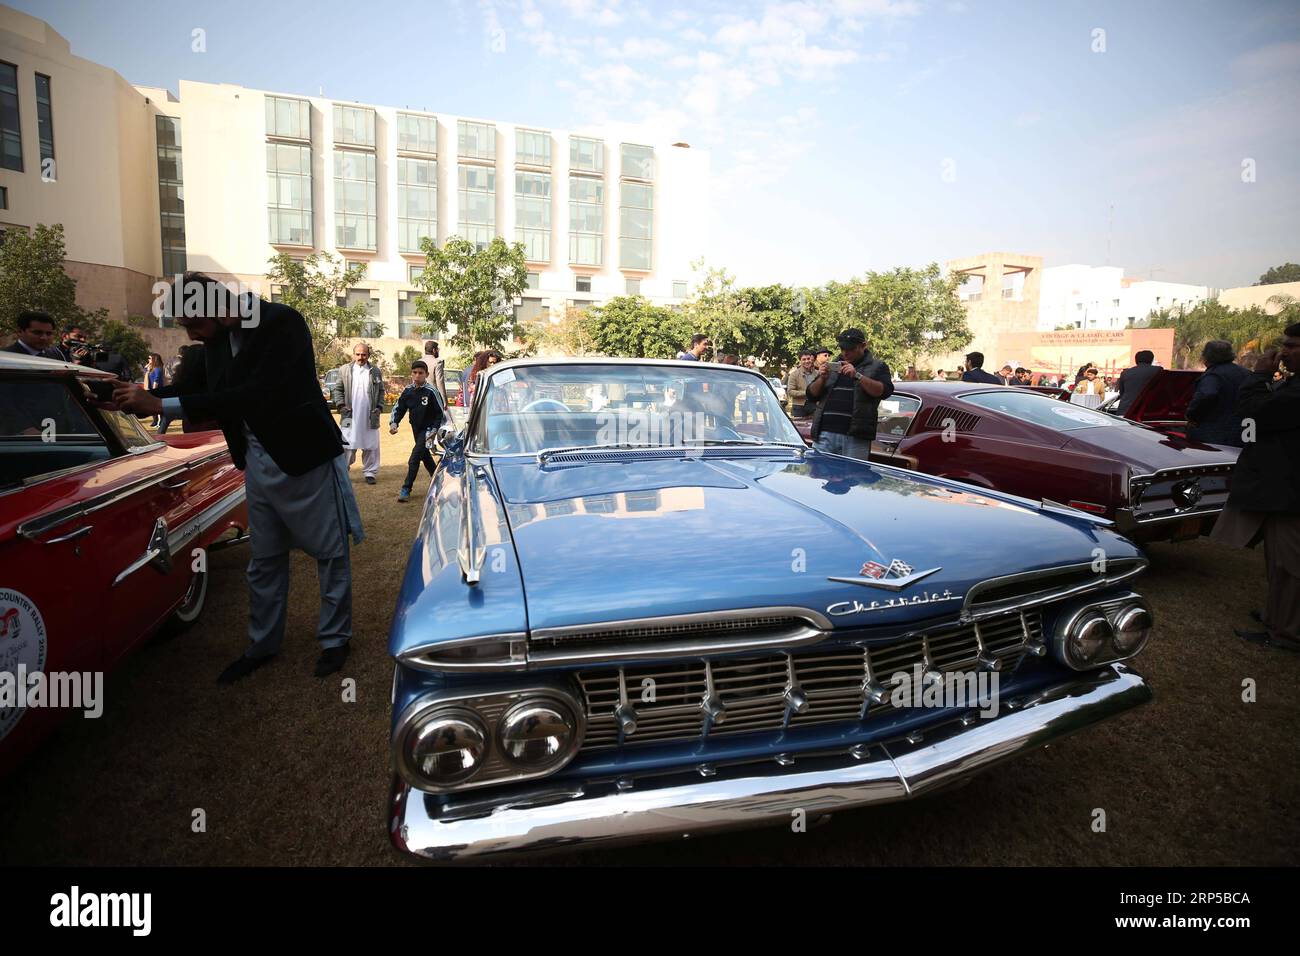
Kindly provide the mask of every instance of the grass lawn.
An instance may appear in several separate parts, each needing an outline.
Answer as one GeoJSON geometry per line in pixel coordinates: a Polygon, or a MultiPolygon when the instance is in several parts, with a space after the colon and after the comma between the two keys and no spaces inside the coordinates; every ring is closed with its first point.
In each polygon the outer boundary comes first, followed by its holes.
{"type": "MultiPolygon", "coordinates": [[[[107,681],[105,714],[98,720],[71,719],[20,769],[0,784],[0,862],[24,864],[402,864],[387,838],[389,692],[393,670],[385,649],[388,626],[428,479],[422,475],[411,504],[396,502],[411,441],[406,427],[395,438],[384,433],[379,483],[364,485],[359,460],[351,471],[368,538],[354,553],[354,640],[344,673],[323,681],[314,678],[317,583],[314,561],[295,554],[288,637],[279,659],[233,687],[218,687],[214,677],[246,647],[245,548],[215,553],[206,614],[187,635],[145,647],[107,681]],[[341,677],[356,679],[357,701],[342,702],[341,677]],[[206,832],[194,833],[194,810],[206,814],[206,832]]],[[[1300,655],[1248,645],[1230,633],[1265,596],[1262,554],[1229,551],[1198,541],[1150,548],[1152,567],[1137,585],[1156,609],[1157,634],[1136,665],[1157,693],[1153,704],[994,770],[961,790],[924,801],[842,814],[806,833],[760,830],[691,841],[544,858],[552,862],[672,864],[1017,864],[1087,865],[1294,864],[1300,861],[1300,776],[1297,735],[1300,724],[1300,655]],[[1242,702],[1242,681],[1256,682],[1258,703],[1242,702]],[[1106,810],[1106,833],[1091,830],[1095,807],[1106,810]]]]}

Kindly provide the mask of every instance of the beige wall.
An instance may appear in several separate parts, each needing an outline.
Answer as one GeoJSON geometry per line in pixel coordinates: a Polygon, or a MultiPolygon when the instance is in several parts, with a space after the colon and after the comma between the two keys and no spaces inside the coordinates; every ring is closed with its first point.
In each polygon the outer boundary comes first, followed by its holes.
{"type": "MultiPolygon", "coordinates": [[[[158,205],[152,112],[149,103],[115,72],[72,54],[67,41],[39,20],[0,5],[0,58],[17,65],[24,171],[0,170],[0,184],[8,187],[10,208],[0,214],[5,223],[30,228],[39,223],[64,225],[68,261],[82,266],[88,278],[95,267],[124,269],[137,274],[156,275],[161,257],[158,241],[158,205]],[[37,135],[34,82],[36,72],[50,76],[54,130],[55,180],[43,182],[37,135]]],[[[91,298],[89,289],[78,289],[78,300],[87,307],[108,306],[116,318],[128,307],[130,294],[114,295],[107,302],[91,298]]],[[[115,284],[125,289],[134,283],[125,275],[115,284]]]]}
{"type": "Polygon", "coordinates": [[[1019,358],[1009,353],[1017,337],[1037,330],[1040,304],[1040,286],[1043,260],[1041,256],[996,252],[948,261],[945,267],[948,274],[957,273],[981,276],[985,283],[978,298],[964,299],[968,325],[973,335],[972,342],[961,352],[930,359],[928,363],[931,368],[951,368],[964,361],[964,352],[979,351],[985,355],[984,369],[993,371],[1007,361],[1019,358]],[[1002,297],[1003,275],[1023,271],[1023,282],[1016,297],[1008,300],[1002,297]]]}
{"type": "Polygon", "coordinates": [[[1217,301],[1226,306],[1235,309],[1247,309],[1253,306],[1262,307],[1271,314],[1281,311],[1281,305],[1267,301],[1272,297],[1288,295],[1300,301],[1300,282],[1291,282],[1268,285],[1242,287],[1220,290],[1217,301]]]}

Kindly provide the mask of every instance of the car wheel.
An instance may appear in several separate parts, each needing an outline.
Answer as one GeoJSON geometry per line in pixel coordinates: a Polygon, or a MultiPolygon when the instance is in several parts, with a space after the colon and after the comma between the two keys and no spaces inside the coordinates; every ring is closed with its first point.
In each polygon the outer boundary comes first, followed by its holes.
{"type": "Polygon", "coordinates": [[[206,569],[192,573],[185,595],[181,603],[172,613],[163,629],[165,633],[172,635],[180,633],[192,626],[199,618],[204,608],[210,572],[206,569]]]}

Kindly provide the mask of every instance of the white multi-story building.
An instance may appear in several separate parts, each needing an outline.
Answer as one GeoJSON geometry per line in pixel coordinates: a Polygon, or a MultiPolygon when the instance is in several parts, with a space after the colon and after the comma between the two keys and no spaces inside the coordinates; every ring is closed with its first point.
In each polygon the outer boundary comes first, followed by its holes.
{"type": "Polygon", "coordinates": [[[297,258],[324,251],[367,266],[364,280],[346,298],[365,304],[372,318],[370,336],[416,339],[415,280],[426,260],[420,242],[462,236],[481,246],[496,236],[525,244],[529,287],[514,308],[524,321],[634,293],[664,305],[682,302],[690,293],[691,263],[705,249],[708,207],[708,154],[686,145],[620,129],[555,130],[458,115],[181,80],[178,97],[162,89],[133,87],[111,70],[72,55],[66,40],[37,19],[0,5],[0,230],[61,222],[66,230],[69,269],[77,276],[83,306],[107,306],[114,317],[148,314],[153,280],[190,268],[245,283],[274,296],[265,279],[269,260],[281,251],[297,258]]]}
{"type": "Polygon", "coordinates": [[[1073,264],[1041,269],[1038,329],[1048,332],[1062,327],[1103,330],[1124,329],[1142,321],[1153,311],[1169,308],[1189,310],[1201,302],[1214,298],[1217,290],[1203,286],[1126,277],[1122,267],[1101,267],[1073,264]]]}

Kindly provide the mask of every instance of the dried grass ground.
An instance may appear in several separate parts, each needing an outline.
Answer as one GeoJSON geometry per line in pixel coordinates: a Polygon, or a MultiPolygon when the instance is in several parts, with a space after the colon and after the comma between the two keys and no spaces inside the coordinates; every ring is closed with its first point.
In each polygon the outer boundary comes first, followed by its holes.
{"type": "MultiPolygon", "coordinates": [[[[392,670],[385,648],[388,625],[420,506],[395,502],[410,444],[407,431],[385,439],[378,485],[362,484],[359,461],[352,472],[369,539],[354,552],[354,648],[343,674],[357,680],[358,702],[342,703],[339,681],[314,679],[317,585],[314,564],[299,554],[294,560],[289,637],[280,659],[234,687],[217,687],[214,676],[244,648],[246,553],[238,548],[215,555],[207,609],[199,625],[178,639],[146,645],[108,681],[106,714],[98,720],[70,720],[37,754],[0,786],[0,861],[18,864],[379,865],[405,862],[388,844],[385,815],[388,786],[388,699],[392,670]],[[206,812],[207,833],[191,832],[193,809],[206,812]]],[[[1155,703],[982,776],[962,790],[929,800],[845,814],[807,833],[760,830],[698,840],[546,858],[548,862],[599,864],[1099,865],[1294,864],[1300,861],[1300,656],[1243,643],[1229,629],[1250,624],[1245,612],[1263,602],[1262,555],[1227,551],[1200,541],[1151,547],[1152,566],[1139,585],[1155,607],[1159,632],[1136,666],[1156,689],[1155,703]],[[1242,703],[1242,679],[1257,681],[1258,703],[1242,703]],[[1091,831],[1094,807],[1107,811],[1107,832],[1091,831]]]]}

